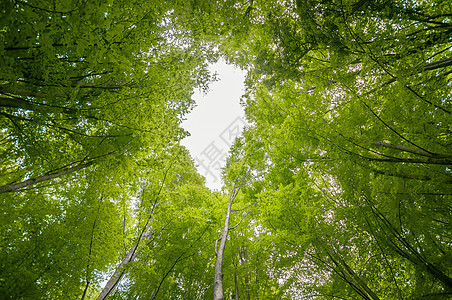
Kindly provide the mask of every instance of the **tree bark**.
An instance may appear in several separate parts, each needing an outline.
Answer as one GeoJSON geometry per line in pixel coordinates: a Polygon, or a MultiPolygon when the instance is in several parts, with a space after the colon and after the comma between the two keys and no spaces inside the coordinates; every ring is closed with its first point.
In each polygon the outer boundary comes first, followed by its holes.
{"type": "Polygon", "coordinates": [[[237,273],[235,270],[234,275],[235,291],[235,299],[238,300],[239,300],[239,289],[238,284],[237,273]]]}
{"type": "MultiPolygon", "coordinates": [[[[163,188],[169,171],[172,167],[174,161],[172,161],[168,169],[166,169],[162,183],[156,196],[154,202],[153,200],[152,208],[150,207],[148,212],[149,216],[146,223],[142,228],[137,242],[133,245],[124,258],[119,264],[114,273],[109,280],[99,295],[97,300],[103,300],[107,298],[116,287],[120,281],[127,270],[127,266],[129,262],[133,261],[138,255],[141,249],[140,244],[144,240],[144,245],[147,244],[153,235],[153,232],[150,223],[154,217],[154,210],[158,205],[158,199],[163,188]]],[[[155,296],[158,291],[158,287],[156,292],[155,288],[151,294],[155,296]]]]}
{"type": "Polygon", "coordinates": [[[441,60],[440,60],[424,65],[423,69],[426,70],[434,70],[439,68],[443,68],[452,65],[452,58],[445,58],[441,60]]]}
{"type": "Polygon", "coordinates": [[[246,300],[250,300],[250,287],[249,283],[248,264],[248,258],[247,249],[246,247],[242,247],[243,256],[241,257],[245,258],[243,260],[245,264],[246,268],[245,269],[246,271],[244,279],[245,281],[245,292],[246,300]]]}
{"type": "Polygon", "coordinates": [[[214,282],[214,300],[223,300],[223,276],[222,271],[223,257],[229,230],[229,223],[232,205],[234,198],[238,194],[234,193],[234,188],[231,193],[229,198],[227,211],[222,234],[220,238],[219,237],[220,243],[220,247],[219,245],[218,252],[216,249],[216,260],[214,282]]]}
{"type": "Polygon", "coordinates": [[[59,172],[44,175],[33,178],[23,181],[19,183],[11,184],[0,186],[0,193],[13,192],[26,187],[32,185],[36,184],[40,182],[46,181],[57,178],[62,176],[85,168],[93,164],[93,162],[88,162],[90,163],[80,164],[73,167],[67,168],[59,172]]]}
{"type": "Polygon", "coordinates": [[[351,268],[339,254],[338,255],[339,261],[334,258],[336,256],[336,252],[325,244],[324,248],[328,255],[332,261],[336,266],[335,271],[349,284],[356,289],[357,292],[366,299],[368,298],[374,300],[378,300],[380,299],[367,285],[351,268]]]}
{"type": "MultiPolygon", "coordinates": [[[[386,148],[397,150],[414,154],[430,157],[448,157],[448,155],[443,155],[429,152],[421,150],[421,149],[410,148],[400,145],[392,144],[383,142],[373,141],[366,141],[366,142],[376,146],[380,146],[386,148]]],[[[353,138],[349,140],[353,141],[353,138]]]]}
{"type": "Polygon", "coordinates": [[[232,204],[238,193],[241,187],[237,187],[237,179],[232,190],[229,197],[228,206],[222,234],[216,242],[215,247],[216,260],[214,282],[214,300],[223,300],[223,277],[222,268],[224,252],[229,231],[232,228],[229,228],[230,219],[232,204]],[[217,251],[217,244],[220,240],[220,245],[217,251]]]}
{"type": "Polygon", "coordinates": [[[54,106],[46,104],[38,103],[25,100],[18,98],[0,97],[0,107],[16,108],[21,109],[35,111],[47,114],[52,113],[59,113],[61,112],[67,114],[73,113],[72,114],[76,113],[76,109],[54,106]]]}
{"type": "Polygon", "coordinates": [[[127,253],[122,261],[120,262],[115,271],[99,295],[97,300],[102,300],[106,299],[114,290],[122,278],[126,271],[128,263],[132,261],[137,257],[139,253],[141,248],[139,246],[141,241],[145,240],[145,243],[150,240],[153,233],[150,229],[150,226],[147,226],[147,233],[139,238],[137,242],[131,248],[127,253]]]}
{"type": "Polygon", "coordinates": [[[387,170],[386,171],[380,170],[374,168],[370,168],[374,173],[388,176],[392,176],[401,178],[417,180],[424,181],[429,181],[442,183],[447,184],[452,184],[452,177],[446,176],[440,176],[434,177],[426,175],[418,174],[410,174],[398,173],[387,170]]]}

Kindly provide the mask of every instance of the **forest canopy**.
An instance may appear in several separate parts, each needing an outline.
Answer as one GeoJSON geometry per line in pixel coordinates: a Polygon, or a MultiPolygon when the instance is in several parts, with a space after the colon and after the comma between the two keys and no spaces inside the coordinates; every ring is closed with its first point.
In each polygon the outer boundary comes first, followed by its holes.
{"type": "Polygon", "coordinates": [[[120,1],[7,0],[0,3],[0,259],[0,299],[438,299],[452,298],[452,7],[449,1],[290,0],[234,1],[120,1]],[[179,142],[189,134],[180,127],[182,119],[195,106],[192,96],[195,89],[206,91],[216,78],[207,67],[221,58],[247,71],[246,90],[241,100],[250,124],[232,146],[223,173],[224,187],[222,192],[208,190],[189,153],[179,142]]]}

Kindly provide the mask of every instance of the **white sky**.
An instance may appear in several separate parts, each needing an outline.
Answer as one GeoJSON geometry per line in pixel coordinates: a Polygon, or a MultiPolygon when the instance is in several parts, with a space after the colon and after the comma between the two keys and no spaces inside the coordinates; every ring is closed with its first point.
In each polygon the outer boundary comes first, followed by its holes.
{"type": "Polygon", "coordinates": [[[207,187],[211,189],[220,190],[222,186],[221,175],[221,169],[225,164],[225,160],[231,145],[234,139],[241,131],[245,123],[243,109],[240,104],[240,98],[244,91],[244,82],[246,72],[227,64],[223,61],[211,66],[211,70],[217,72],[220,80],[210,85],[210,91],[205,95],[198,92],[193,97],[197,105],[191,113],[186,116],[186,120],[182,122],[182,127],[192,135],[183,140],[182,144],[187,147],[195,161],[199,173],[205,177],[207,187]]]}

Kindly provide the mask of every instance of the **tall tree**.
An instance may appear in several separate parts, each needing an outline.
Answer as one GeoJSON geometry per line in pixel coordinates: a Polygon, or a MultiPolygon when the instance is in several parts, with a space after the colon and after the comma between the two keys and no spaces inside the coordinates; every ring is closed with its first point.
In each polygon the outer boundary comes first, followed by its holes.
{"type": "Polygon", "coordinates": [[[230,227],[230,223],[232,210],[232,206],[239,192],[245,178],[245,175],[239,174],[236,179],[232,188],[229,195],[228,204],[226,211],[225,218],[221,235],[215,242],[215,254],[216,258],[214,280],[214,293],[213,300],[220,300],[224,299],[223,286],[223,271],[224,253],[229,234],[231,230],[236,228],[246,216],[246,215],[234,226],[230,227]]]}
{"type": "Polygon", "coordinates": [[[448,244],[451,175],[450,122],[451,118],[450,95],[450,6],[442,1],[433,4],[410,2],[354,2],[264,1],[254,4],[249,16],[252,24],[249,38],[242,41],[240,57],[229,51],[231,59],[250,69],[244,101],[248,120],[254,124],[236,145],[236,151],[249,155],[249,172],[254,175],[247,190],[242,190],[245,197],[262,199],[257,203],[263,207],[263,226],[281,237],[293,253],[288,271],[279,275],[291,279],[295,291],[313,291],[305,296],[330,298],[334,297],[376,299],[390,295],[395,298],[434,297],[449,297],[451,269],[446,262],[451,250],[448,244]],[[402,270],[410,270],[402,276],[402,270]]]}
{"type": "MultiPolygon", "coordinates": [[[[159,186],[159,168],[169,166],[168,161],[175,160],[175,152],[180,152],[188,173],[194,172],[186,152],[180,150],[178,143],[186,134],[179,126],[182,117],[193,105],[191,98],[194,88],[205,89],[212,77],[207,70],[207,64],[217,58],[208,41],[201,41],[189,29],[192,20],[202,15],[187,5],[181,5],[177,1],[164,3],[114,2],[41,1],[34,3],[19,1],[3,1],[0,13],[1,64],[0,77],[0,115],[1,137],[0,188],[1,214],[5,216],[0,225],[1,238],[2,275],[0,281],[0,297],[7,299],[74,298],[95,298],[102,277],[123,257],[123,251],[137,244],[136,231],[145,227],[140,216],[145,215],[149,207],[136,202],[144,191],[159,186]]],[[[183,180],[183,172],[179,170],[173,181],[183,180]]],[[[192,184],[200,189],[203,183],[197,178],[192,184]]]]}

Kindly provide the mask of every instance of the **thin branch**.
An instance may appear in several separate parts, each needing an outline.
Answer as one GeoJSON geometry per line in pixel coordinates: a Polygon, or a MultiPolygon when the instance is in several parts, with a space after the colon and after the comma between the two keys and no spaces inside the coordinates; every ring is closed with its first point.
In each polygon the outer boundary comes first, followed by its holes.
{"type": "Polygon", "coordinates": [[[257,202],[258,201],[254,201],[254,202],[247,206],[241,209],[233,210],[230,211],[232,212],[237,212],[242,211],[256,204],[257,202]]]}
{"type": "Polygon", "coordinates": [[[240,220],[235,226],[228,228],[229,231],[234,229],[238,226],[240,225],[240,224],[246,217],[251,211],[251,210],[247,212],[240,220]]]}
{"type": "MultiPolygon", "coordinates": [[[[166,273],[161,280],[159,284],[155,293],[154,295],[153,293],[151,300],[155,298],[159,291],[161,286],[170,273],[174,268],[177,263],[182,260],[195,255],[196,253],[197,252],[193,252],[192,254],[185,257],[183,257],[184,254],[188,252],[189,251],[184,251],[186,252],[181,253],[174,263],[173,263],[171,267],[166,273]]],[[[209,227],[210,226],[206,226],[205,230],[202,233],[196,240],[191,243],[191,245],[186,249],[192,249],[194,244],[199,241],[206,232],[209,227]]]]}
{"type": "Polygon", "coordinates": [[[94,221],[91,234],[91,238],[89,251],[88,258],[88,263],[86,269],[86,284],[81,300],[84,300],[90,283],[89,274],[90,263],[93,245],[94,236],[94,232],[98,218],[99,218],[100,207],[103,200],[103,198],[101,197],[98,208],[95,220],[94,221]]]}

